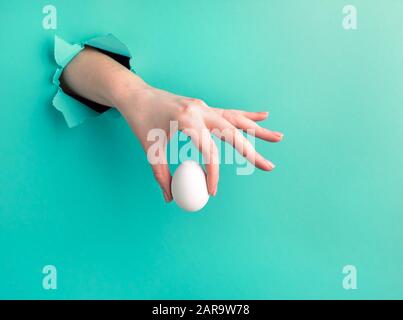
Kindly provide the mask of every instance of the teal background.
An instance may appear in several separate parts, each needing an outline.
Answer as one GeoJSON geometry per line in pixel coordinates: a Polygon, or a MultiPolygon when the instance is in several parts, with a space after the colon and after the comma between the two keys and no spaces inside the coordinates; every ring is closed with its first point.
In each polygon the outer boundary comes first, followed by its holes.
{"type": "Polygon", "coordinates": [[[174,299],[254,299],[403,298],[403,216],[403,87],[402,83],[403,65],[403,2],[398,0],[348,1],[331,0],[225,1],[123,1],[66,1],[2,1],[0,5],[0,85],[0,298],[79,299],[85,298],[174,299]],[[257,171],[251,176],[236,176],[235,166],[222,165],[218,194],[200,214],[185,214],[174,204],[165,205],[139,144],[122,118],[115,120],[99,118],[69,130],[61,116],[50,104],[56,89],[50,81],[57,66],[53,60],[53,38],[56,33],[72,43],[108,32],[113,33],[131,48],[137,73],[151,84],[183,95],[200,97],[213,106],[271,111],[271,118],[263,124],[286,134],[283,143],[276,145],[259,142],[256,148],[278,165],[272,173],[257,171]],[[342,7],[350,2],[358,8],[358,31],[345,31],[342,27],[342,7]],[[58,12],[58,30],[42,29],[42,7],[49,3],[56,5],[58,12]],[[48,264],[56,265],[58,272],[58,290],[42,289],[42,267],[48,264]],[[342,266],[354,264],[358,270],[358,290],[343,290],[342,266]]]}

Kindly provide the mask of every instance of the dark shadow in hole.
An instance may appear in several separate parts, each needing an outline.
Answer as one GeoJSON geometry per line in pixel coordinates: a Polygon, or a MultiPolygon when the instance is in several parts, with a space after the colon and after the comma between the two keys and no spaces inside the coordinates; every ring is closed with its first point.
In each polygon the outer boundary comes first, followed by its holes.
{"type": "MultiPolygon", "coordinates": [[[[103,113],[108,110],[112,108],[111,107],[100,104],[73,93],[70,91],[65,91],[63,83],[60,84],[62,88],[66,93],[82,103],[86,105],[95,111],[99,113],[103,113]]],[[[130,69],[130,58],[122,55],[117,54],[104,50],[90,46],[84,46],[93,48],[102,53],[110,57],[127,68],[130,69]]]]}

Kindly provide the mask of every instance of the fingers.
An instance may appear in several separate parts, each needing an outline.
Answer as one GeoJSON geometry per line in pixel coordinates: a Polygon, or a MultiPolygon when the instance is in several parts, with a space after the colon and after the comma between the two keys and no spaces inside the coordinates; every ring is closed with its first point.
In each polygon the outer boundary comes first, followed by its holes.
{"type": "Polygon", "coordinates": [[[169,169],[166,153],[167,139],[162,139],[157,142],[144,145],[144,149],[146,150],[147,154],[147,158],[152,168],[153,173],[156,180],[162,189],[164,198],[166,202],[172,201],[171,184],[172,178],[169,169]]]}
{"type": "Polygon", "coordinates": [[[250,112],[239,110],[231,110],[215,109],[221,116],[237,128],[241,129],[249,134],[264,140],[272,142],[278,142],[282,140],[283,136],[281,132],[272,131],[262,127],[258,125],[255,121],[259,121],[263,120],[268,117],[268,112],[250,112]]]}
{"type": "Polygon", "coordinates": [[[269,114],[267,111],[257,112],[252,112],[234,109],[229,109],[213,108],[213,110],[221,116],[225,118],[233,116],[242,116],[249,119],[253,121],[262,121],[268,118],[269,114]]]}
{"type": "Polygon", "coordinates": [[[245,117],[253,121],[261,121],[267,119],[269,115],[269,113],[265,111],[263,112],[256,112],[240,111],[241,114],[245,117]]]}
{"type": "Polygon", "coordinates": [[[162,164],[157,164],[151,165],[154,176],[156,180],[160,186],[163,192],[163,195],[166,202],[168,202],[172,201],[171,186],[171,182],[172,178],[170,173],[169,168],[167,163],[160,163],[162,164]]]}
{"type": "Polygon", "coordinates": [[[205,165],[207,173],[207,182],[208,190],[209,194],[215,196],[217,192],[219,176],[219,156],[217,147],[207,127],[202,126],[198,129],[193,128],[185,129],[184,128],[183,132],[190,137],[193,143],[199,150],[202,154],[205,161],[205,165]]]}
{"type": "Polygon", "coordinates": [[[253,146],[243,134],[235,127],[229,122],[222,118],[216,122],[215,127],[219,130],[212,130],[213,134],[222,140],[230,144],[243,156],[251,163],[258,168],[266,171],[270,171],[274,169],[275,165],[271,162],[258,153],[253,146]]]}
{"type": "Polygon", "coordinates": [[[269,130],[260,126],[255,122],[245,117],[239,116],[235,117],[228,122],[230,122],[236,127],[240,129],[241,129],[249,134],[264,140],[272,142],[277,142],[281,141],[283,137],[282,133],[269,130]]]}

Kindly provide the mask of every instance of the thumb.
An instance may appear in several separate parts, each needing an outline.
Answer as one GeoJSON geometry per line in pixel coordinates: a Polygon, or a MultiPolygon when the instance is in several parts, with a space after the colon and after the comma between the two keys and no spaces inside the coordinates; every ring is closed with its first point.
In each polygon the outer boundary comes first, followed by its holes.
{"type": "Polygon", "coordinates": [[[147,154],[147,159],[150,164],[155,178],[162,190],[165,201],[168,202],[172,201],[171,184],[172,178],[169,169],[167,158],[166,150],[166,146],[167,142],[165,137],[165,139],[161,139],[154,143],[145,143],[144,148],[147,154]]]}
{"type": "Polygon", "coordinates": [[[172,177],[171,176],[168,165],[167,163],[161,163],[159,164],[151,165],[154,176],[156,180],[160,186],[163,192],[163,195],[166,202],[168,202],[172,201],[171,184],[172,177]]]}

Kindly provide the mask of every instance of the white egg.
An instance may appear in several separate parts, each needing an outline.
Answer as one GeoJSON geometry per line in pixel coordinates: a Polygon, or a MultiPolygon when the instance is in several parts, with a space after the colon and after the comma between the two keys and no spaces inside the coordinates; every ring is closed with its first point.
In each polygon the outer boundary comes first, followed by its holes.
{"type": "Polygon", "coordinates": [[[172,179],[171,188],[173,198],[179,207],[187,211],[193,212],[202,209],[208,201],[209,197],[205,173],[201,166],[196,161],[184,161],[177,169],[174,174],[172,179]]]}

